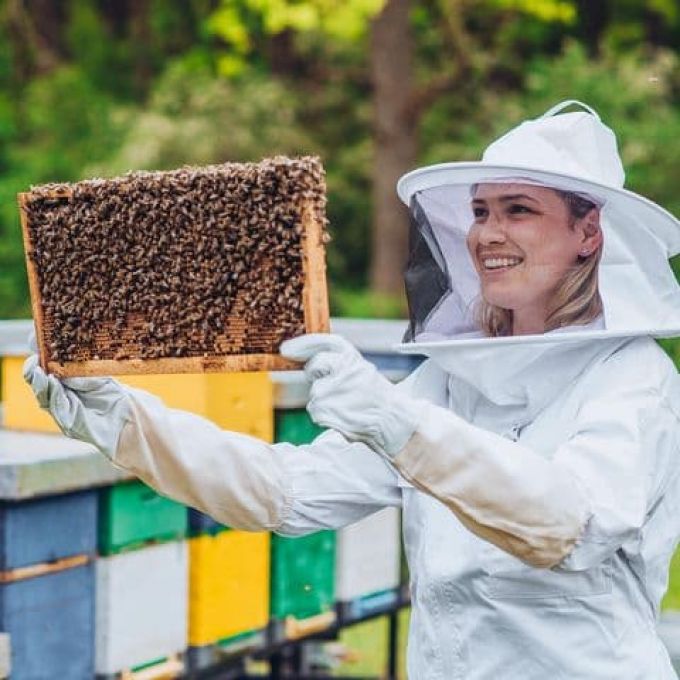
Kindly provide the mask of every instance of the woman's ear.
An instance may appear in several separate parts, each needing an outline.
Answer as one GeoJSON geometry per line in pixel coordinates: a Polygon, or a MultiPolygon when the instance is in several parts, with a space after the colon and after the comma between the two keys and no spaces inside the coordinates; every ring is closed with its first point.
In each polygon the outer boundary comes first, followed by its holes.
{"type": "Polygon", "coordinates": [[[576,228],[580,237],[580,248],[579,255],[586,258],[601,247],[603,241],[603,237],[600,224],[600,209],[594,208],[576,223],[576,228]]]}

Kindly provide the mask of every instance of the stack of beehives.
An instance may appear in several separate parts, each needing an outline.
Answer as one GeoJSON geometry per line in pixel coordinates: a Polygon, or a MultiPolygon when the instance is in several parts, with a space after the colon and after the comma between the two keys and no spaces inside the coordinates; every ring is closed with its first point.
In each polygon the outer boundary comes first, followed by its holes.
{"type": "MultiPolygon", "coordinates": [[[[139,678],[178,667],[177,656],[188,644],[187,665],[197,669],[212,666],[225,656],[253,648],[266,649],[266,637],[261,634],[269,621],[276,640],[295,638],[331,624],[337,601],[340,623],[383,610],[394,604],[399,545],[393,508],[337,533],[326,532],[299,539],[275,538],[270,545],[269,536],[227,530],[206,519],[191,523],[185,539],[186,518],[182,510],[138,483],[128,482],[83,493],[77,490],[111,483],[116,477],[73,442],[38,433],[57,429],[39,408],[21,376],[21,357],[2,357],[5,425],[34,432],[13,433],[12,441],[22,443],[21,451],[13,450],[15,460],[44,448],[47,460],[38,467],[12,474],[12,484],[0,473],[0,501],[19,518],[0,522],[8,531],[6,556],[21,548],[21,560],[8,561],[0,588],[0,623],[13,639],[13,676],[19,680],[36,678],[36,664],[69,678],[77,670],[84,679],[96,673],[105,678],[139,668],[139,678]],[[51,455],[58,449],[73,449],[73,458],[52,460],[51,455]]],[[[292,390],[275,390],[265,373],[221,374],[123,376],[122,380],[154,392],[171,407],[190,409],[224,427],[271,441],[305,444],[319,432],[304,410],[306,396],[299,373],[283,376],[292,390]]]]}

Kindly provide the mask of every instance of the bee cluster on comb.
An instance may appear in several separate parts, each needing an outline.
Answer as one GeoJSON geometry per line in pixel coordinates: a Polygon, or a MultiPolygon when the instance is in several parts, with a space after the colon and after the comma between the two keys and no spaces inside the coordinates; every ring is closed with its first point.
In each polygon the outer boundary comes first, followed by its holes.
{"type": "Polygon", "coordinates": [[[280,343],[288,338],[329,329],[325,276],[326,202],[324,170],[318,158],[274,158],[257,163],[234,163],[164,172],[136,172],[120,178],[41,186],[19,196],[33,306],[43,366],[59,375],[220,370],[254,370],[292,367],[277,354],[280,343]]]}

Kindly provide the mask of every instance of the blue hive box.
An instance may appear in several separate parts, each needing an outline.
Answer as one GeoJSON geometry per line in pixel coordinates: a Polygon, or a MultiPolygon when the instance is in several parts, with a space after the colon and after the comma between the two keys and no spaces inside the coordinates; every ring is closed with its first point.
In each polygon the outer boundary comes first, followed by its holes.
{"type": "Polygon", "coordinates": [[[18,502],[0,502],[0,572],[82,554],[95,555],[97,543],[97,491],[90,490],[82,492],[52,496],[18,502]]]}
{"type": "Polygon", "coordinates": [[[207,533],[215,533],[225,528],[224,525],[221,524],[208,515],[193,508],[189,508],[188,517],[189,531],[190,535],[195,536],[207,533]]]}
{"type": "Polygon", "coordinates": [[[94,564],[90,564],[17,581],[0,584],[0,629],[10,634],[12,680],[91,680],[94,676],[94,564]]]}

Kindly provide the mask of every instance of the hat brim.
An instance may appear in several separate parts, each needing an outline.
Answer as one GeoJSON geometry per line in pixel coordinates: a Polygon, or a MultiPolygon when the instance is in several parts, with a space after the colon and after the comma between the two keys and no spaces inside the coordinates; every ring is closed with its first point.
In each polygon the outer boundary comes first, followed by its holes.
{"type": "Polygon", "coordinates": [[[495,165],[482,162],[453,162],[427,166],[411,171],[400,178],[397,184],[397,192],[401,200],[408,206],[413,195],[419,192],[441,186],[473,184],[505,179],[511,180],[525,178],[544,185],[591,195],[604,203],[614,202],[624,214],[635,215],[637,222],[641,224],[663,244],[670,258],[680,252],[680,221],[668,211],[652,201],[632,191],[603,184],[596,181],[520,165],[495,165]]]}
{"type": "Polygon", "coordinates": [[[393,345],[391,349],[401,354],[412,354],[430,356],[436,355],[440,351],[453,349],[486,347],[492,345],[498,348],[520,345],[543,345],[573,343],[640,337],[671,338],[680,334],[680,324],[667,328],[652,329],[602,330],[575,331],[557,333],[496,337],[463,337],[430,341],[415,341],[393,345]]]}

